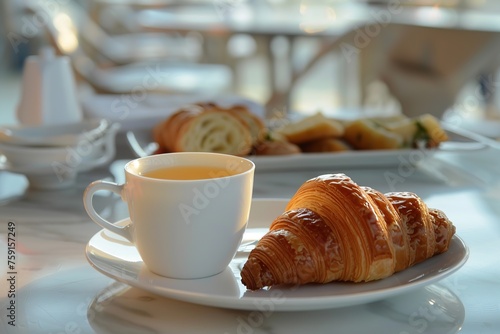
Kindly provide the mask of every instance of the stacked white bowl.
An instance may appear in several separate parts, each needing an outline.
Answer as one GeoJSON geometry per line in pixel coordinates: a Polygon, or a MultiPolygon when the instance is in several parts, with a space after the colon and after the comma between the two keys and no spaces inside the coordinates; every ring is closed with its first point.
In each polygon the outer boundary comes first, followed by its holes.
{"type": "Polygon", "coordinates": [[[119,127],[118,124],[111,124],[104,119],[94,119],[73,123],[57,125],[23,126],[0,127],[0,170],[6,170],[12,172],[26,175],[32,188],[45,189],[58,189],[67,187],[74,183],[77,173],[83,171],[88,170],[111,161],[115,154],[115,137],[119,127]]]}

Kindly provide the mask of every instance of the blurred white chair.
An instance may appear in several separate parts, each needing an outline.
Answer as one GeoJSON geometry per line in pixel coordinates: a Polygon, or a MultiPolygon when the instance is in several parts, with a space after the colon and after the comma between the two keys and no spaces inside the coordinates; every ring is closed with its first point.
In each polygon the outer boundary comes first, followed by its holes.
{"type": "Polygon", "coordinates": [[[399,25],[390,25],[383,30],[379,39],[374,42],[378,45],[363,58],[362,66],[367,77],[361,80],[362,84],[368,83],[369,79],[368,75],[375,76],[383,80],[387,85],[392,93],[400,102],[403,112],[410,117],[424,113],[429,113],[439,117],[454,104],[461,89],[471,80],[477,80],[482,73],[493,73],[500,64],[500,33],[447,28],[435,28],[399,25]],[[368,57],[374,53],[384,56],[382,62],[374,63],[374,57],[368,57]]]}
{"type": "Polygon", "coordinates": [[[83,8],[79,8],[75,7],[77,24],[81,28],[79,31],[81,37],[81,41],[87,45],[91,50],[115,64],[120,65],[138,62],[142,62],[162,60],[175,60],[193,62],[199,61],[202,55],[202,46],[200,42],[193,38],[171,34],[148,32],[140,32],[116,34],[111,35],[90,17],[83,8]]]}
{"type": "MultiPolygon", "coordinates": [[[[131,62],[124,65],[116,65],[113,61],[105,62],[99,62],[83,48],[83,33],[88,27],[72,17],[73,11],[69,10],[57,14],[48,21],[45,27],[48,40],[58,53],[68,55],[71,59],[77,78],[84,80],[98,93],[116,94],[147,91],[173,93],[226,92],[231,90],[232,80],[232,72],[228,67],[221,64],[203,64],[184,60],[159,58],[147,61],[131,62]]],[[[112,46],[106,55],[116,60],[109,52],[120,52],[112,46]]],[[[128,44],[127,48],[134,48],[134,44],[128,44]]],[[[39,8],[35,7],[29,9],[34,12],[39,8]]]]}

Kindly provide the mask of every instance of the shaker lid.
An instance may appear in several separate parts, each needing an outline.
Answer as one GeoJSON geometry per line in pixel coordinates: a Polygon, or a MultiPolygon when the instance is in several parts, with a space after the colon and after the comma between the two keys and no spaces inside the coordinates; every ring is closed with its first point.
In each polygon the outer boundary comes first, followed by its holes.
{"type": "Polygon", "coordinates": [[[41,48],[39,52],[39,58],[40,56],[41,60],[46,61],[51,60],[55,58],[55,49],[49,46],[45,46],[41,48]]]}

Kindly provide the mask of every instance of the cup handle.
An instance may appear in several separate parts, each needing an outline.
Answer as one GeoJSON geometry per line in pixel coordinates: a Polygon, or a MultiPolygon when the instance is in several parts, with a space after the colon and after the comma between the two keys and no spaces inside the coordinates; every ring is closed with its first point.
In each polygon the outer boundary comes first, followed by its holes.
{"type": "Polygon", "coordinates": [[[87,213],[92,220],[97,224],[104,228],[125,238],[133,243],[132,231],[133,225],[130,223],[125,226],[118,226],[113,224],[100,216],[95,210],[93,206],[92,201],[94,195],[96,191],[103,190],[110,191],[119,195],[122,196],[122,192],[124,185],[120,185],[107,181],[100,180],[92,182],[88,185],[84,192],[83,197],[84,206],[87,213]]]}

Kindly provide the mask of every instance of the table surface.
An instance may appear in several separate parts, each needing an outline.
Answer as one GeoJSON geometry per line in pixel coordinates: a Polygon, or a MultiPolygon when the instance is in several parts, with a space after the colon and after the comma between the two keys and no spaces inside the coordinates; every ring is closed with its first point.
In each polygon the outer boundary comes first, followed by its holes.
{"type": "MultiPolygon", "coordinates": [[[[230,310],[191,304],[162,297],[120,283],[97,272],[86,262],[85,247],[89,239],[101,229],[89,219],[83,208],[82,195],[84,188],[95,179],[123,180],[122,166],[130,158],[126,153],[110,164],[79,175],[76,184],[69,189],[46,191],[30,189],[24,176],[0,171],[0,252],[2,275],[0,286],[0,333],[303,333],[457,333],[497,333],[500,326],[500,266],[498,262],[500,251],[500,184],[498,176],[500,152],[492,148],[466,153],[439,153],[426,159],[416,169],[403,164],[385,167],[313,169],[273,172],[255,172],[254,198],[290,198],[302,182],[317,175],[334,172],[344,172],[360,184],[373,187],[381,191],[404,190],[417,192],[430,206],[442,209],[456,225],[457,233],[469,247],[470,256],[466,264],[455,273],[439,282],[403,295],[372,303],[338,309],[302,312],[268,312],[258,318],[255,312],[230,310]],[[9,221],[15,229],[15,268],[7,268],[9,221]],[[14,314],[15,327],[9,325],[9,314],[14,314]],[[15,312],[5,311],[14,301],[15,312]],[[9,285],[12,277],[16,287],[9,285]]],[[[96,203],[103,216],[113,221],[127,216],[126,208],[119,198],[104,196],[96,203]]]]}

